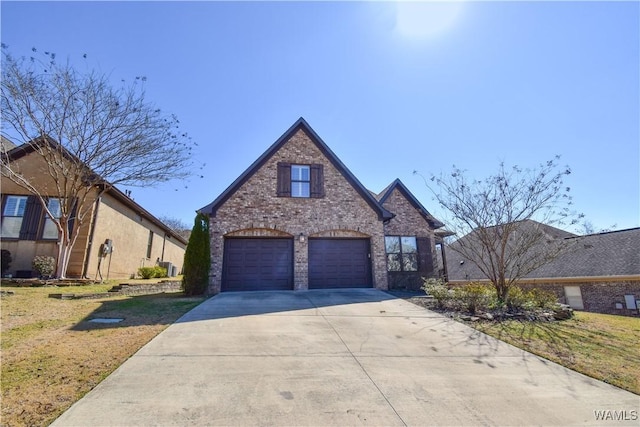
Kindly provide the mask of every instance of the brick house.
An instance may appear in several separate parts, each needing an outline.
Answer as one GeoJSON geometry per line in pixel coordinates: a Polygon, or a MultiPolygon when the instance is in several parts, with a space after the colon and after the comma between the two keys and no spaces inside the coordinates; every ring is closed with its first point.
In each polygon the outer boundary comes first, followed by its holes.
{"type": "MultiPolygon", "coordinates": [[[[518,281],[518,285],[525,289],[537,288],[553,291],[561,302],[568,304],[575,309],[603,313],[636,316],[640,314],[640,228],[637,228],[579,236],[565,231],[529,220],[529,222],[543,228],[547,237],[547,245],[562,244],[567,249],[550,262],[534,270],[518,281]]],[[[486,280],[478,268],[450,247],[446,261],[449,283],[454,285],[486,280]]]]}
{"type": "Polygon", "coordinates": [[[210,217],[211,249],[211,263],[209,293],[213,294],[224,291],[265,290],[299,290],[325,288],[368,287],[383,289],[403,287],[420,288],[421,277],[441,274],[436,249],[443,247],[435,230],[444,225],[432,217],[398,179],[378,195],[367,190],[301,117],[215,200],[198,211],[210,217]]]}
{"type": "MultiPolygon", "coordinates": [[[[75,220],[72,227],[81,227],[78,238],[72,250],[67,273],[68,278],[129,278],[137,273],[138,267],[155,265],[162,262],[165,267],[172,267],[168,274],[181,272],[187,241],[117,188],[111,187],[99,197],[93,197],[87,220],[80,226],[75,220]],[[114,250],[108,254],[101,253],[107,239],[114,250]]],[[[27,278],[35,276],[32,266],[33,258],[38,255],[57,257],[58,232],[53,222],[49,219],[36,196],[30,194],[23,188],[2,175],[1,210],[1,232],[0,236],[2,248],[10,251],[13,260],[7,273],[16,278],[27,278]]],[[[47,170],[46,160],[35,150],[35,143],[26,144],[16,147],[7,140],[3,140],[3,146],[9,149],[2,154],[27,177],[43,195],[48,195],[49,208],[55,213],[58,202],[55,182],[47,170]]],[[[97,196],[97,188],[92,190],[97,196]]]]}

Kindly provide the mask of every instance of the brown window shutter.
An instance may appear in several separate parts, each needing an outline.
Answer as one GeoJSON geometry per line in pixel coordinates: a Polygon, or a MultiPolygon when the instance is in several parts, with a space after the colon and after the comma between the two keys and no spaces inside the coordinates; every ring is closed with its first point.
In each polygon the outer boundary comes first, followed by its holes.
{"type": "Polygon", "coordinates": [[[68,220],[68,234],[71,235],[74,227],[77,214],[78,202],[78,198],[73,198],[71,211],[68,220]]]}
{"type": "Polygon", "coordinates": [[[291,197],[291,163],[278,163],[277,168],[277,197],[291,197]]]}
{"type": "Polygon", "coordinates": [[[324,181],[323,164],[314,164],[310,166],[310,196],[313,198],[321,198],[325,196],[324,189],[324,181]]]}
{"type": "Polygon", "coordinates": [[[43,209],[40,202],[36,196],[28,196],[27,202],[19,236],[19,240],[37,240],[39,232],[43,209]]]}
{"type": "Polygon", "coordinates": [[[433,263],[432,251],[430,238],[426,237],[416,237],[418,253],[418,271],[422,274],[428,275],[433,273],[434,268],[433,263]]]}

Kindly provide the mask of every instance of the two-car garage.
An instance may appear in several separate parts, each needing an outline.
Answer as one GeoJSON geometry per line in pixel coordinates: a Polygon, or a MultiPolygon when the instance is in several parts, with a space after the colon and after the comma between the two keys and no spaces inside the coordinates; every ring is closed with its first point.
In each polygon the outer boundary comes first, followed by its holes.
{"type": "MultiPolygon", "coordinates": [[[[294,242],[292,238],[226,238],[224,244],[222,291],[287,290],[294,290],[294,242]]],[[[308,243],[308,279],[309,289],[372,287],[372,282],[369,239],[355,238],[344,239],[328,238],[309,238],[308,243]]]]}

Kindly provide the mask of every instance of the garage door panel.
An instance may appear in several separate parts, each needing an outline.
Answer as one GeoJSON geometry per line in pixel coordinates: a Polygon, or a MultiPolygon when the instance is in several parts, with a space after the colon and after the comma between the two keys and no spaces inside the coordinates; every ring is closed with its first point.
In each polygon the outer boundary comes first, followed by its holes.
{"type": "Polygon", "coordinates": [[[369,239],[309,239],[309,289],[330,288],[363,287],[371,287],[371,269],[369,255],[369,239]]]}
{"type": "Polygon", "coordinates": [[[223,266],[222,291],[280,290],[293,290],[293,241],[289,239],[275,239],[271,238],[253,239],[234,239],[225,239],[225,244],[223,266]]]}

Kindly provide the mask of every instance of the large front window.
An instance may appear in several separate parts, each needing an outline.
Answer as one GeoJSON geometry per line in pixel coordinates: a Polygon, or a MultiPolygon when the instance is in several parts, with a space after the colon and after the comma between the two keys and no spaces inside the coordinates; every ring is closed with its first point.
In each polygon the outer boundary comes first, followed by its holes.
{"type": "Polygon", "coordinates": [[[291,165],[291,197],[303,197],[307,198],[310,197],[310,167],[301,165],[291,165]]]}
{"type": "Polygon", "coordinates": [[[19,238],[20,232],[27,203],[27,196],[7,196],[2,215],[1,236],[7,238],[19,238]]]}
{"type": "Polygon", "coordinates": [[[389,271],[405,271],[409,272],[418,270],[417,242],[415,236],[385,236],[385,247],[387,255],[387,266],[389,271]]]}

